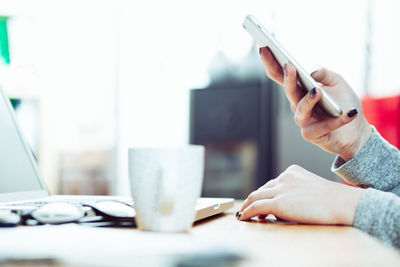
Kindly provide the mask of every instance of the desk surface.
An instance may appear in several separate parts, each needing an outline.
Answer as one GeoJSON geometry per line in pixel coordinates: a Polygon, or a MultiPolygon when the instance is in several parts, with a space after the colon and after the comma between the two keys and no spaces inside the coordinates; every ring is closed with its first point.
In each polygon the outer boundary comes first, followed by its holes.
{"type": "Polygon", "coordinates": [[[344,226],[300,225],[281,222],[277,221],[273,222],[245,222],[237,221],[234,216],[235,211],[239,209],[241,203],[235,202],[235,208],[220,217],[199,223],[194,227],[192,231],[194,235],[217,235],[223,233],[230,233],[236,236],[238,242],[243,242],[248,245],[252,262],[249,266],[337,266],[376,266],[383,264],[382,266],[400,266],[400,251],[387,246],[356,228],[344,226]]]}
{"type": "MultiPolygon", "coordinates": [[[[131,262],[133,256],[131,252],[125,251],[120,253],[119,250],[128,247],[134,252],[139,249],[144,251],[160,249],[166,251],[174,244],[185,244],[180,247],[174,248],[179,250],[198,244],[199,239],[206,240],[211,244],[215,241],[225,240],[225,244],[230,243],[236,243],[246,250],[246,259],[241,266],[350,266],[400,266],[400,251],[386,245],[353,227],[335,226],[305,225],[293,224],[279,221],[249,222],[237,221],[234,215],[241,203],[236,202],[234,208],[224,214],[196,223],[189,234],[170,235],[141,232],[135,229],[97,229],[74,226],[67,227],[57,226],[43,229],[23,227],[0,231],[3,240],[17,239],[13,248],[9,248],[12,252],[17,249],[21,251],[40,250],[40,246],[25,243],[36,240],[43,244],[48,242],[51,247],[41,250],[46,252],[53,247],[60,246],[59,250],[69,251],[66,257],[70,257],[77,251],[86,253],[86,258],[108,253],[107,258],[111,258],[113,251],[121,254],[116,257],[127,256],[122,263],[131,262]],[[27,238],[27,234],[31,235],[29,240],[24,243],[19,242],[27,238]],[[122,248],[114,248],[117,243],[122,248]],[[68,236],[72,236],[69,244],[68,236]],[[140,239],[144,242],[138,245],[140,239]],[[43,231],[47,235],[43,237],[43,231]],[[58,234],[60,238],[55,238],[58,234]],[[90,243],[90,239],[95,239],[90,243]]],[[[80,266],[80,264],[65,264],[47,265],[43,263],[39,266],[80,266]]],[[[0,243],[0,253],[8,248],[0,243]]],[[[33,263],[23,266],[35,266],[33,263]]]]}

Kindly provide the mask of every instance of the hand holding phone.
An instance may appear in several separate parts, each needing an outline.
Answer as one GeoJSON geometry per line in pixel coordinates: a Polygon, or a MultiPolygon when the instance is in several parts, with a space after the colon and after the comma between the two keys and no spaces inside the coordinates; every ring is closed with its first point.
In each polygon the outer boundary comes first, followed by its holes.
{"type": "Polygon", "coordinates": [[[288,53],[256,19],[251,15],[247,15],[243,23],[243,26],[247,32],[251,35],[258,44],[262,47],[268,46],[271,51],[282,68],[289,62],[294,66],[298,74],[298,82],[301,87],[306,91],[310,91],[315,88],[319,88],[322,93],[322,97],[319,103],[318,103],[327,114],[334,117],[340,117],[343,113],[341,108],[324,90],[320,84],[315,81],[288,53]]]}
{"type": "Polygon", "coordinates": [[[347,161],[354,157],[368,141],[372,133],[372,129],[362,113],[362,105],[360,100],[347,82],[338,74],[323,68],[314,73],[312,77],[307,73],[299,65],[272,37],[252,16],[247,16],[243,24],[245,28],[254,38],[261,47],[262,58],[267,71],[272,71],[277,74],[269,73],[269,76],[279,83],[283,84],[283,78],[284,72],[278,69],[286,64],[285,85],[285,92],[292,105],[296,124],[301,128],[302,135],[305,140],[316,145],[325,150],[331,153],[339,155],[343,160],[347,161]],[[331,93],[341,104],[346,110],[346,115],[342,115],[342,110],[325,91],[325,90],[331,93]],[[305,95],[297,90],[303,89],[309,91],[317,87],[316,94],[313,98],[312,93],[305,95]],[[321,112],[314,112],[314,108],[316,104],[321,108],[321,112]],[[323,82],[324,89],[321,84],[317,82],[323,82]]]}

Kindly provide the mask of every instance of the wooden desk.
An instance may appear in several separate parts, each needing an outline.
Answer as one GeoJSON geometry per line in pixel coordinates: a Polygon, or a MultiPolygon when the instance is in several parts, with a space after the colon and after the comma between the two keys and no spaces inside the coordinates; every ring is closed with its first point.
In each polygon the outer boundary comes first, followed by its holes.
{"type": "Polygon", "coordinates": [[[385,245],[376,239],[361,231],[353,227],[341,226],[332,226],[285,224],[278,221],[273,223],[263,222],[245,222],[237,221],[235,217],[235,212],[240,208],[240,202],[235,202],[235,208],[221,216],[201,222],[196,224],[192,231],[192,235],[216,235],[224,233],[229,233],[237,237],[237,242],[242,242],[248,245],[251,257],[249,263],[244,266],[324,266],[400,266],[400,250],[395,249],[385,245]]]}
{"type": "MultiPolygon", "coordinates": [[[[0,253],[6,250],[27,252],[36,251],[64,256],[64,263],[50,264],[25,264],[24,266],[83,266],[74,261],[73,257],[92,260],[101,258],[110,262],[107,266],[149,266],[149,264],[134,264],[141,255],[146,260],[154,258],[162,263],[153,266],[165,266],[163,259],[149,255],[156,250],[164,252],[169,258],[171,246],[180,253],[188,247],[196,246],[205,240],[208,251],[212,248],[209,246],[219,240],[223,240],[224,246],[234,243],[239,243],[246,258],[240,266],[305,266],[309,267],[334,266],[400,266],[400,250],[389,247],[359,230],[352,227],[336,226],[302,225],[286,223],[278,221],[272,222],[242,222],[237,220],[234,215],[240,206],[240,202],[236,202],[234,208],[224,214],[196,223],[188,234],[162,234],[141,232],[133,228],[113,229],[87,228],[76,226],[56,226],[44,228],[35,228],[25,227],[9,229],[0,229],[0,235],[5,242],[0,243],[0,253]],[[46,243],[47,247],[41,249],[46,243]]],[[[6,266],[20,266],[10,264],[6,266]]]]}

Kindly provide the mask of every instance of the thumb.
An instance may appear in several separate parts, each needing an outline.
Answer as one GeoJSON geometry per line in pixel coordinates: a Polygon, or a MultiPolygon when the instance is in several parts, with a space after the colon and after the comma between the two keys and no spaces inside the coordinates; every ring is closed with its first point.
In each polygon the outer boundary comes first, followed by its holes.
{"type": "Polygon", "coordinates": [[[311,73],[311,75],[314,79],[316,81],[322,84],[328,86],[332,86],[339,82],[340,77],[338,74],[325,68],[321,68],[311,73]]]}

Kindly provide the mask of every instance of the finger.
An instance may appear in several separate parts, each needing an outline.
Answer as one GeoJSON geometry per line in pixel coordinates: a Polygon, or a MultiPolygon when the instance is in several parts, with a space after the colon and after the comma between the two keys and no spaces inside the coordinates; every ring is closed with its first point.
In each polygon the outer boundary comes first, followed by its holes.
{"type": "Polygon", "coordinates": [[[239,220],[247,220],[253,217],[258,215],[262,215],[271,214],[272,212],[273,200],[271,199],[262,199],[264,200],[259,200],[253,203],[244,210],[239,220]]]}
{"type": "Polygon", "coordinates": [[[324,85],[329,86],[333,86],[339,82],[340,76],[336,73],[325,68],[321,68],[311,73],[311,75],[314,79],[316,81],[324,85]]]}
{"type": "Polygon", "coordinates": [[[271,188],[275,187],[278,183],[279,182],[278,179],[282,174],[277,177],[277,178],[269,180],[268,182],[256,190],[263,190],[261,189],[271,188]]]}
{"type": "Polygon", "coordinates": [[[281,179],[281,177],[285,175],[285,172],[282,172],[277,178],[273,179],[272,179],[258,189],[259,190],[261,190],[265,188],[272,188],[276,187],[279,183],[281,179]]]}
{"type": "MultiPolygon", "coordinates": [[[[267,189],[271,189],[278,185],[279,181],[279,177],[280,178],[282,174],[280,174],[277,178],[273,179],[272,179],[262,186],[252,193],[259,191],[261,191],[267,189]]],[[[240,209],[241,213],[247,206],[248,206],[246,202],[247,200],[247,198],[243,204],[242,203],[242,208],[240,209]],[[244,206],[246,205],[246,207],[244,206]]]]}
{"type": "Polygon", "coordinates": [[[304,94],[303,90],[298,86],[297,79],[297,72],[296,70],[291,63],[286,63],[285,68],[286,72],[284,78],[284,90],[287,97],[291,105],[291,108],[293,112],[295,112],[297,105],[302,98],[303,98],[304,94]]]}
{"type": "Polygon", "coordinates": [[[301,99],[297,106],[297,108],[295,114],[295,120],[296,124],[302,127],[311,123],[315,122],[315,119],[312,118],[312,113],[315,106],[322,97],[322,93],[320,89],[318,88],[314,88],[306,95],[301,99]]]}
{"type": "Polygon", "coordinates": [[[264,188],[266,189],[257,190],[251,193],[244,202],[240,210],[241,212],[254,202],[260,200],[265,199],[269,199],[274,197],[275,193],[273,189],[269,188],[264,188]]]}
{"type": "Polygon", "coordinates": [[[276,82],[281,85],[283,85],[284,78],[284,74],[283,71],[281,67],[268,47],[264,47],[260,48],[260,53],[262,61],[266,70],[266,72],[269,78],[270,78],[276,82]]]}
{"type": "Polygon", "coordinates": [[[316,122],[312,124],[308,127],[302,129],[302,134],[304,139],[310,142],[312,142],[345,125],[351,122],[357,117],[358,113],[356,108],[350,110],[338,118],[329,118],[325,120],[320,122],[316,122]]]}

